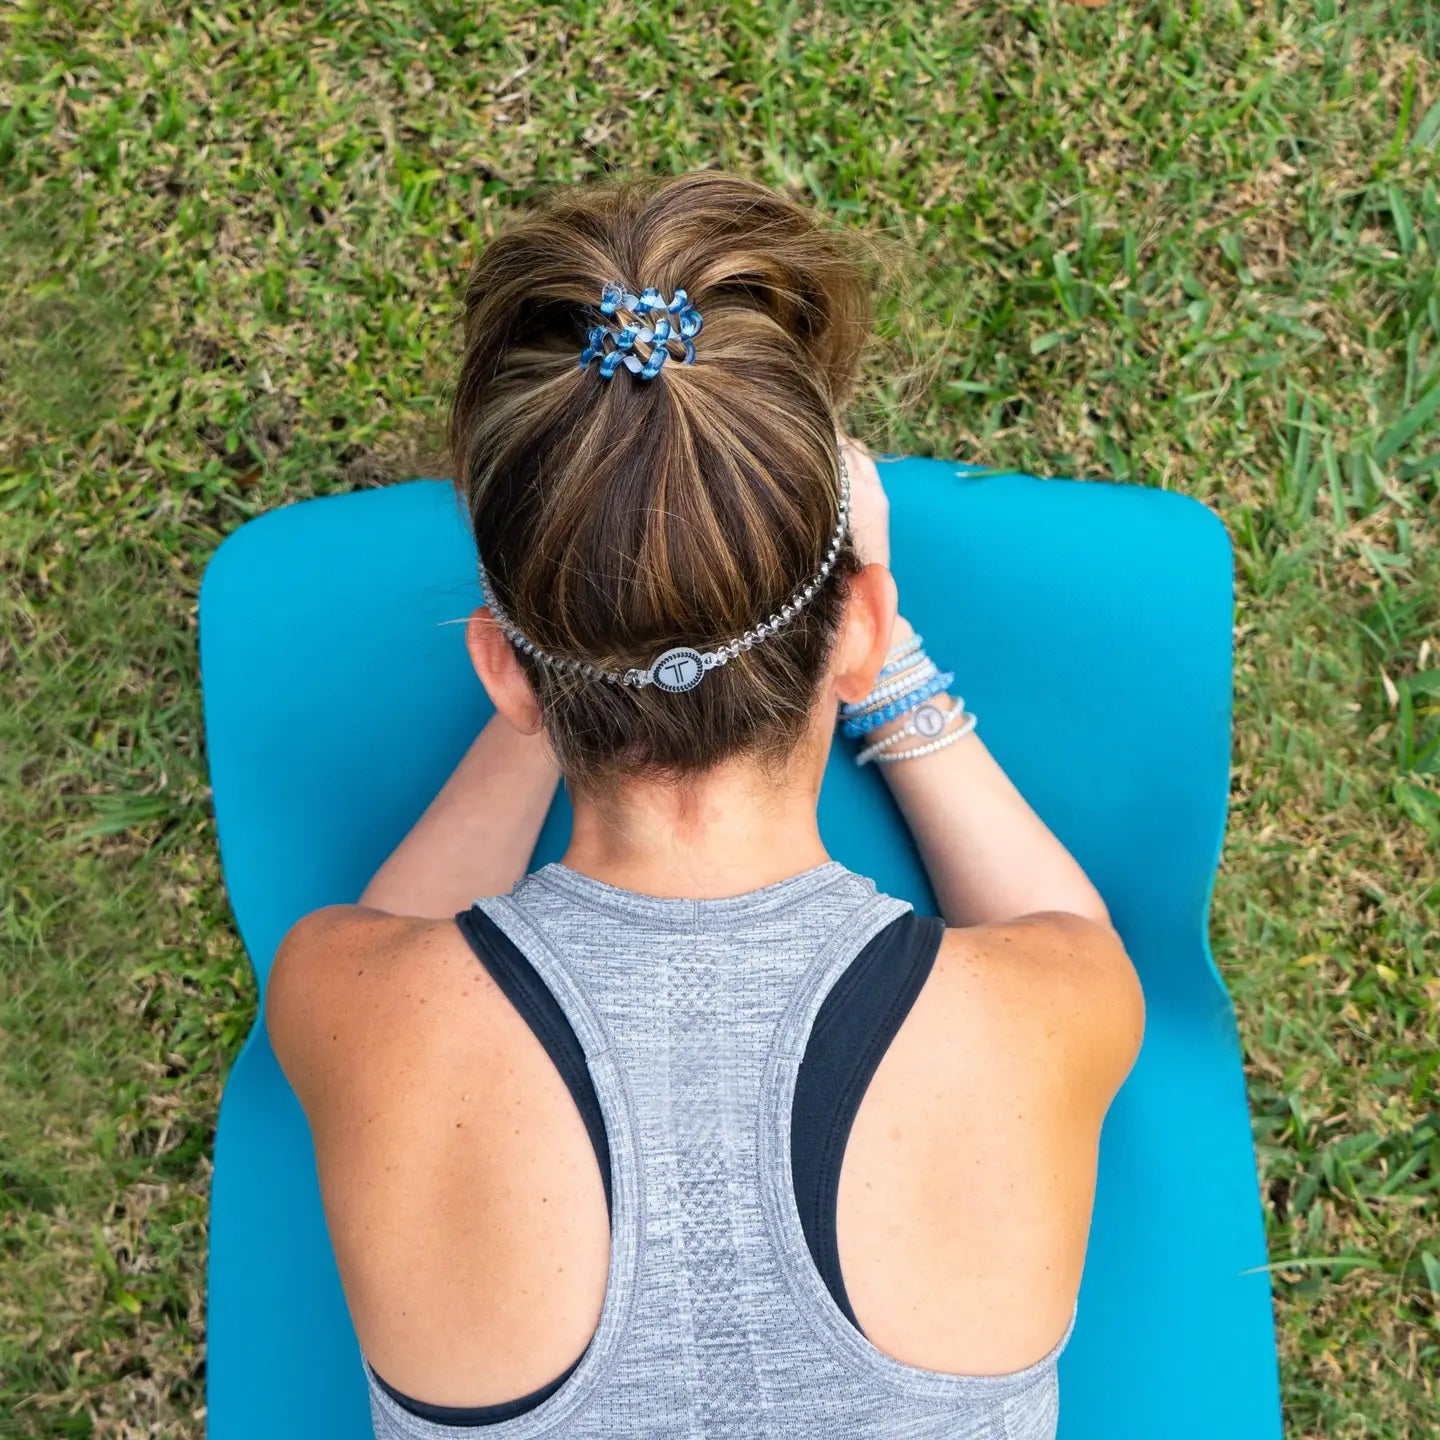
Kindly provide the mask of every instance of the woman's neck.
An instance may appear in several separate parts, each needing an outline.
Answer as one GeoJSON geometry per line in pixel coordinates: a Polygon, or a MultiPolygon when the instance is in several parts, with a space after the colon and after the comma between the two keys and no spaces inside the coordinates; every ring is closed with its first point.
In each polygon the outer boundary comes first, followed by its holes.
{"type": "Polygon", "coordinates": [[[574,824],[571,840],[559,863],[618,887],[650,895],[692,899],[721,898],[758,889],[831,860],[820,838],[817,819],[819,775],[811,776],[811,766],[801,763],[791,768],[791,782],[778,786],[751,764],[720,767],[683,791],[660,785],[631,784],[604,808],[573,796],[574,824]]]}

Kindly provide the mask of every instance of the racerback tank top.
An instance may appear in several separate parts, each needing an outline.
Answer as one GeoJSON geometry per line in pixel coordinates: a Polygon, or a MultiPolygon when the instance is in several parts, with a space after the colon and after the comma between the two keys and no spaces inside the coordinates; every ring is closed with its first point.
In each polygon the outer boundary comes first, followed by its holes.
{"type": "Polygon", "coordinates": [[[376,1440],[638,1437],[737,1440],[773,1436],[993,1440],[1053,1440],[1058,1412],[1056,1364],[1075,1322],[1047,1356],[1012,1375],[972,1377],[922,1369],[889,1357],[864,1338],[843,1291],[834,1241],[834,1203],[845,1139],[866,1085],[927,974],[945,927],[834,860],[744,895],[695,901],[626,891],[553,862],[456,917],[467,938],[554,1057],[586,1120],[606,1184],[612,1235],[608,1284],[597,1331],[578,1361],[539,1392],[475,1411],[413,1402],[388,1385],[363,1356],[376,1440]],[[856,1035],[856,1020],[868,1015],[872,1034],[856,1035]],[[898,979],[883,962],[903,956],[898,979]],[[856,1007],[879,996],[884,1009],[856,1007]]]}

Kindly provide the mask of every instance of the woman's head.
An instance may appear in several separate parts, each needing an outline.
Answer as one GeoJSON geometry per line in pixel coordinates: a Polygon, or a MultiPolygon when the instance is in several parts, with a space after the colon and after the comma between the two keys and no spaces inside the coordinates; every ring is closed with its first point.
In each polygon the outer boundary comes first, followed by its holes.
{"type": "MultiPolygon", "coordinates": [[[[850,245],[791,202],[756,184],[725,174],[703,173],[668,180],[574,188],[511,225],[487,246],[465,289],[465,355],[449,424],[457,487],[465,500],[490,587],[507,616],[542,650],[612,670],[643,669],[674,644],[712,650],[759,625],[820,571],[836,532],[840,487],[835,417],[854,385],[870,322],[870,288],[850,245]],[[667,299],[682,288],[704,319],[693,365],[670,359],[652,379],[579,363],[605,287],[615,281],[634,293],[653,286],[667,299]]],[[[847,533],[826,580],[779,631],[709,671],[691,692],[619,685],[557,670],[519,652],[551,744],[571,788],[601,790],[627,777],[682,778],[742,755],[778,770],[811,728],[818,693],[861,561],[847,533]]]]}

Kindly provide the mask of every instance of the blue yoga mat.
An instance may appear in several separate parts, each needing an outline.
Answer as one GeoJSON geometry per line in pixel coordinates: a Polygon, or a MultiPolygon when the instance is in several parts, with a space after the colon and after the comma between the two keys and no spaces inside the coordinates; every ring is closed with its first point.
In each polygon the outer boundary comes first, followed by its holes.
{"type": "MultiPolygon", "coordinates": [[[[1281,1430],[1270,1288],[1246,1095],[1232,1009],[1208,949],[1205,918],[1224,826],[1229,776],[1232,558],[1224,526],[1200,503],[1155,489],[987,472],[911,458],[881,468],[891,507],[893,565],[906,615],[956,675],[988,746],[1100,888],[1141,974],[1149,1013],[1143,1052],[1105,1122],[1094,1221],[1073,1339],[1061,1362],[1061,1440],[1278,1440],[1281,1430]]],[[[209,762],[223,868],[240,932],[262,987],[277,944],[297,917],[327,903],[351,903],[442,785],[492,710],[467,657],[458,620],[480,603],[474,548],[448,482],[421,481],[288,505],[241,526],[213,554],[200,593],[200,649],[209,762]]],[[[257,1021],[225,1086],[216,1144],[208,1277],[208,1432],[211,1440],[363,1440],[370,1432],[364,1376],[325,1228],[306,1122],[257,1021]]],[[[875,767],[857,768],[838,737],[821,792],[819,826],[829,854],[930,915],[939,911],[911,839],[875,767]]],[[[558,790],[532,865],[560,858],[568,841],[570,805],[558,790]]]]}

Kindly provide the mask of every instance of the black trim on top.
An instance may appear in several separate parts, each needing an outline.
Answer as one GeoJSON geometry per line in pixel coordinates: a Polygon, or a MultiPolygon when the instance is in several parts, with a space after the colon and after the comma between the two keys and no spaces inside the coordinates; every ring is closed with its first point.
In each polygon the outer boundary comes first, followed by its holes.
{"type": "Polygon", "coordinates": [[[899,916],[872,938],[828,993],[815,1017],[797,1076],[791,1119],[791,1160],[797,1207],[809,1249],[822,1278],[847,1319],[863,1334],[846,1292],[840,1266],[836,1225],[840,1171],[855,1116],[876,1070],[931,972],[946,926],[941,918],[910,913],[899,916]]]}
{"type": "Polygon", "coordinates": [[[613,1222],[612,1176],[608,1140],[598,1099],[580,1041],[554,995],[524,954],[484,910],[476,905],[454,917],[469,944],[509,1000],[539,1038],[561,1074],[581,1114],[599,1163],[607,1206],[613,1222]]]}
{"type": "MultiPolygon", "coordinates": [[[[791,1157],[797,1207],[812,1259],[845,1317],[860,1330],[842,1281],[835,1224],[840,1170],[854,1118],[874,1073],[930,973],[946,928],[943,919],[908,912],[888,924],[867,943],[827,994],[818,1011],[799,1067],[791,1115],[791,1157]]],[[[610,1152],[599,1103],[580,1042],[558,1002],[535,968],[487,913],[476,905],[454,917],[471,948],[547,1050],[575,1100],[595,1151],[613,1221],[610,1152]]],[[[560,1375],[532,1393],[497,1405],[470,1407],[439,1406],[407,1396],[374,1373],[380,1387],[403,1408],[423,1418],[454,1426],[494,1424],[530,1411],[556,1392],[580,1363],[584,1353],[560,1375]]]]}
{"type": "MultiPolygon", "coordinates": [[[[453,917],[474,953],[544,1046],[562,1076],[582,1116],[601,1171],[607,1206],[613,1220],[612,1181],[609,1146],[599,1103],[580,1042],[557,1000],[532,964],[488,914],[476,904],[453,917]]],[[[584,1352],[559,1376],[529,1394],[492,1405],[459,1407],[433,1404],[405,1395],[374,1372],[380,1387],[407,1411],[444,1425],[467,1426],[501,1423],[535,1408],[559,1389],[583,1359],[584,1352]]]]}
{"type": "Polygon", "coordinates": [[[375,1377],[382,1389],[407,1411],[421,1417],[444,1425],[469,1426],[497,1423],[514,1418],[535,1408],[559,1389],[579,1365],[584,1357],[583,1353],[555,1379],[524,1396],[492,1405],[472,1407],[444,1406],[414,1399],[393,1387],[375,1372],[375,1377]]]}

